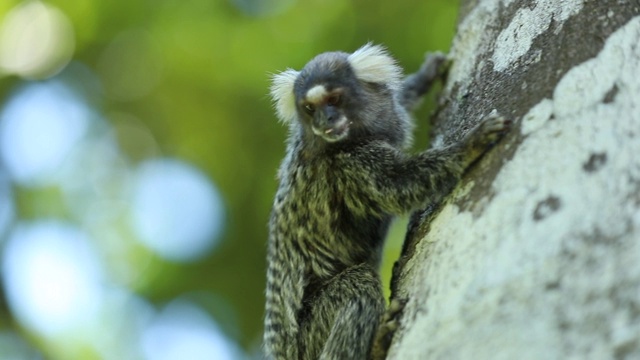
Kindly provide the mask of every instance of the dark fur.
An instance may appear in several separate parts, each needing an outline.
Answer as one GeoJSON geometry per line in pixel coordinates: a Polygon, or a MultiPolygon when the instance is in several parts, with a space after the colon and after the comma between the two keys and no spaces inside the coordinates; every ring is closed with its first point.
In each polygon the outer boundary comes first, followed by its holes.
{"type": "Polygon", "coordinates": [[[436,76],[444,57],[430,58],[418,73],[407,78],[399,90],[394,90],[381,79],[380,83],[364,82],[357,78],[345,53],[327,53],[318,56],[306,65],[295,80],[294,93],[296,101],[302,100],[308,89],[318,84],[345,89],[345,93],[338,109],[352,122],[348,136],[337,142],[328,142],[310,130],[311,119],[297,104],[298,118],[292,127],[287,153],[278,173],[280,182],[270,220],[264,343],[266,356],[270,359],[365,359],[369,357],[371,344],[385,306],[378,270],[384,239],[393,215],[404,213],[438,200],[451,191],[466,167],[478,157],[506,126],[497,116],[486,120],[460,143],[440,150],[430,150],[411,157],[402,151],[409,141],[412,124],[407,113],[427,90],[436,76]]]}

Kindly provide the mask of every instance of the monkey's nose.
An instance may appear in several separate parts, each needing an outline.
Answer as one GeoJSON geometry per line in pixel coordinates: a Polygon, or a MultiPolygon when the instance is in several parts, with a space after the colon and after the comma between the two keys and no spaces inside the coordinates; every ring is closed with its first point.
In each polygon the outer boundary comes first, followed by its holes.
{"type": "Polygon", "coordinates": [[[334,106],[327,105],[322,107],[321,112],[322,117],[323,117],[325,122],[329,125],[331,125],[338,120],[339,120],[340,116],[339,112],[337,110],[334,106]]]}

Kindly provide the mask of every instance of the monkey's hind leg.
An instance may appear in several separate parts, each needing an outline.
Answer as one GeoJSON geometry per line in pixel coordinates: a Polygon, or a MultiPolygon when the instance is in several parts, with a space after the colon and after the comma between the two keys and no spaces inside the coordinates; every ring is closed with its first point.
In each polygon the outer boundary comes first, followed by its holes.
{"type": "MultiPolygon", "coordinates": [[[[319,359],[326,360],[339,360],[344,359],[363,360],[368,359],[373,339],[381,318],[385,310],[385,303],[379,276],[374,268],[366,264],[361,264],[348,268],[329,281],[317,295],[311,305],[311,316],[305,327],[304,335],[307,345],[301,345],[305,348],[312,344],[323,344],[319,350],[319,359]]],[[[308,353],[304,358],[318,358],[318,354],[308,353]]]]}

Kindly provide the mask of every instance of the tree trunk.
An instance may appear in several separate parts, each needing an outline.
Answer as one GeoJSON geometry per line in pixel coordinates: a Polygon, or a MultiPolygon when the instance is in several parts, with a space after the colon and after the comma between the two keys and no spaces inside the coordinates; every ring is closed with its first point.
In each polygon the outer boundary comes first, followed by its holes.
{"type": "Polygon", "coordinates": [[[445,202],[415,216],[394,273],[393,297],[408,300],[388,354],[388,359],[640,359],[640,0],[465,0],[463,4],[458,30],[451,52],[454,61],[442,95],[443,100],[435,121],[435,145],[455,141],[493,109],[515,122],[511,132],[466,173],[462,182],[445,202]]]}

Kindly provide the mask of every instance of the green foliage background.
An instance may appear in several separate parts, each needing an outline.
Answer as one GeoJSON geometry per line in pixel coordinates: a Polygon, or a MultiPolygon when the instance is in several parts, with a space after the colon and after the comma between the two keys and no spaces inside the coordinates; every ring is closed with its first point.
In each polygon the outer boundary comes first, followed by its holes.
{"type": "MultiPolygon", "coordinates": [[[[457,3],[449,0],[414,1],[270,0],[159,0],[155,1],[105,0],[50,0],[46,2],[60,9],[72,22],[76,39],[73,61],[84,65],[97,76],[107,90],[146,81],[148,71],[154,71],[153,88],[140,97],[123,100],[107,94],[96,107],[112,123],[122,122],[123,113],[137,118],[153,135],[163,155],[182,159],[198,167],[215,183],[222,195],[226,207],[225,230],[220,244],[211,254],[193,263],[173,263],[156,258],[134,291],[154,304],[161,305],[185,293],[205,294],[213,299],[207,309],[229,337],[235,340],[250,354],[256,352],[260,342],[264,295],[265,255],[269,210],[276,187],[275,172],[283,156],[286,128],[277,122],[268,96],[269,74],[291,67],[298,69],[317,53],[332,50],[352,51],[368,41],[384,44],[408,72],[419,67],[426,51],[447,51],[454,32],[457,3]],[[107,51],[122,33],[144,33],[145,44],[140,57],[128,57],[107,51]],[[110,61],[118,61],[118,67],[109,66],[110,61]]],[[[55,189],[35,190],[16,187],[17,218],[65,217],[64,209],[57,202],[55,189]]],[[[5,306],[0,314],[0,328],[15,328],[47,355],[51,346],[15,322],[10,310],[5,306]]],[[[395,227],[384,266],[386,282],[393,260],[400,249],[404,228],[402,224],[395,227]]],[[[9,76],[0,79],[0,105],[21,84],[32,80],[9,76]]],[[[431,99],[417,116],[418,126],[417,147],[426,147],[427,117],[433,103],[431,99]]],[[[120,145],[133,161],[143,161],[147,155],[136,143],[127,143],[127,134],[119,134],[120,145]]],[[[0,21],[19,1],[3,0],[0,4],[0,21]]]]}

